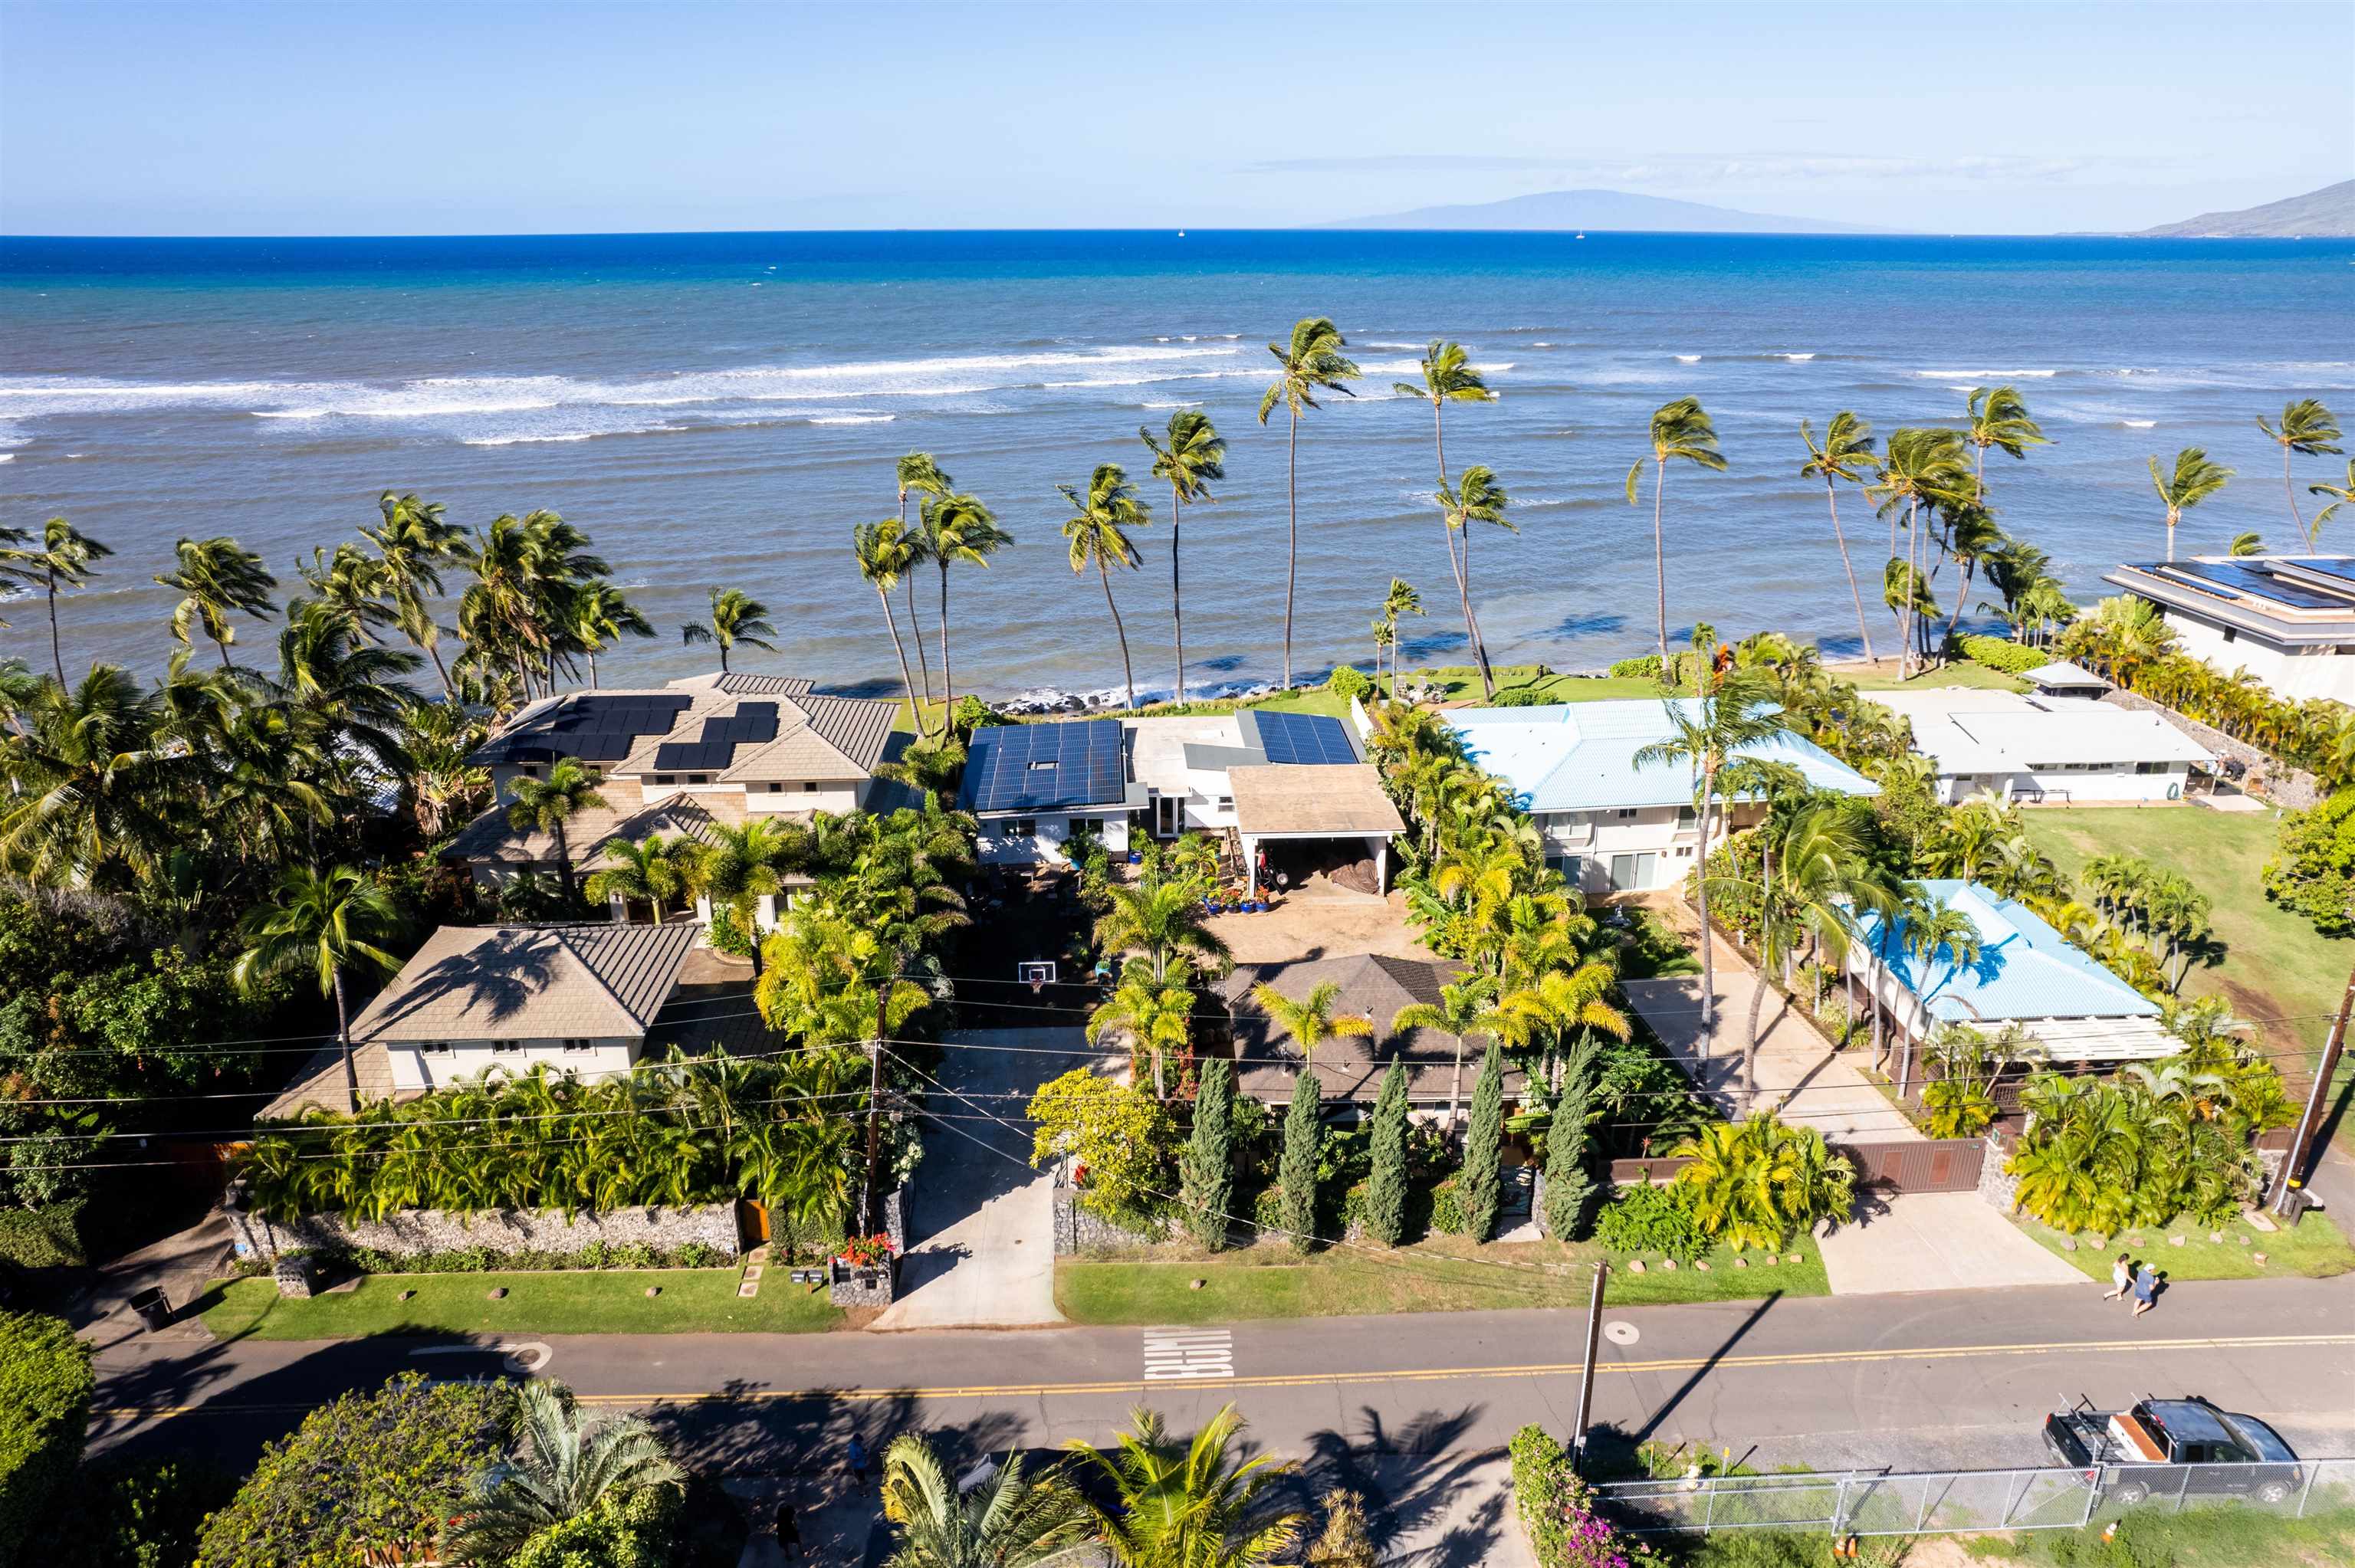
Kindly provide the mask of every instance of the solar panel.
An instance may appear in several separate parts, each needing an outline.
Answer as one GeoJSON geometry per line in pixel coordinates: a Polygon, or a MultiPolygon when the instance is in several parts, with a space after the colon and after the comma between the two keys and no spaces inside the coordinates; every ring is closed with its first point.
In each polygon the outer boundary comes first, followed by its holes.
{"type": "Polygon", "coordinates": [[[683,770],[702,771],[722,769],[727,766],[733,750],[732,745],[705,741],[689,742],[667,742],[656,747],[653,767],[661,771],[683,770]]]}
{"type": "Polygon", "coordinates": [[[1359,761],[1341,722],[1331,715],[1250,711],[1258,731],[1261,747],[1272,764],[1346,765],[1359,761]]]}
{"type": "Polygon", "coordinates": [[[968,810],[995,811],[1114,803],[1125,798],[1125,779],[1122,728],[1115,720],[984,727],[975,733],[969,754],[961,801],[968,810]]]}
{"type": "Polygon", "coordinates": [[[2319,557],[2276,564],[2267,569],[2277,575],[2286,574],[2293,580],[2302,576],[2321,577],[2332,584],[2345,585],[2347,592],[2355,592],[2355,559],[2345,557],[2319,557]]]}
{"type": "Polygon", "coordinates": [[[2345,599],[2272,575],[2232,565],[2195,561],[2178,563],[2170,569],[2177,574],[2200,578],[2231,591],[2268,599],[2295,609],[2345,609],[2348,604],[2345,599]]]}

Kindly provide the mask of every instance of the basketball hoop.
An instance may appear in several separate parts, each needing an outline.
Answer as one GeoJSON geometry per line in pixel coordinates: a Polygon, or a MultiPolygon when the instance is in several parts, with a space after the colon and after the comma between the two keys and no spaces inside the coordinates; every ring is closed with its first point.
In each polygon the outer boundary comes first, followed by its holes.
{"type": "Polygon", "coordinates": [[[1035,995],[1041,993],[1045,986],[1055,981],[1057,978],[1057,966],[1053,960],[1023,961],[1018,965],[1018,983],[1027,983],[1035,995]]]}

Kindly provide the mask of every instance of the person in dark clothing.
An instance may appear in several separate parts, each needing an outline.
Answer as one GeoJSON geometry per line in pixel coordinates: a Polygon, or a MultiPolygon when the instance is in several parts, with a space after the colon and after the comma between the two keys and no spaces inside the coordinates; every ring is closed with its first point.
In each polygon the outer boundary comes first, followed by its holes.
{"type": "Polygon", "coordinates": [[[863,1487],[867,1480],[869,1463],[868,1453],[859,1435],[855,1432],[849,1437],[846,1452],[846,1459],[855,1484],[863,1487]]]}
{"type": "Polygon", "coordinates": [[[775,1534],[782,1552],[786,1556],[797,1558],[801,1555],[801,1543],[795,1510],[790,1501],[781,1499],[776,1506],[774,1520],[775,1534]]]}

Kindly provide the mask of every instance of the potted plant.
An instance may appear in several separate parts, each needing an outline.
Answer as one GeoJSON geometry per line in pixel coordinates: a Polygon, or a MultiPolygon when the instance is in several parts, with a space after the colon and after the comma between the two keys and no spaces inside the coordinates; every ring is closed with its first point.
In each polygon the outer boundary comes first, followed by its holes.
{"type": "Polygon", "coordinates": [[[892,1255],[892,1244],[888,1234],[879,1234],[870,1236],[848,1238],[837,1254],[837,1261],[853,1271],[862,1282],[875,1282],[890,1265],[892,1255]]]}

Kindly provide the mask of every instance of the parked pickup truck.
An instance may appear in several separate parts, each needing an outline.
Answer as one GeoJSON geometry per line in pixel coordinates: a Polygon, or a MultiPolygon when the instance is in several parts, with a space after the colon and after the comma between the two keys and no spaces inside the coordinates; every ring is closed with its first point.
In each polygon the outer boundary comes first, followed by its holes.
{"type": "Polygon", "coordinates": [[[2062,1465],[2083,1470],[2086,1481],[2099,1489],[2106,1499],[2132,1506],[2155,1494],[2245,1495],[2275,1505],[2295,1497],[2307,1479],[2294,1452],[2271,1427],[2249,1415],[2224,1412],[2201,1399],[2144,1399],[2121,1412],[2097,1412],[2087,1400],[2045,1418],[2044,1444],[2062,1465]]]}

